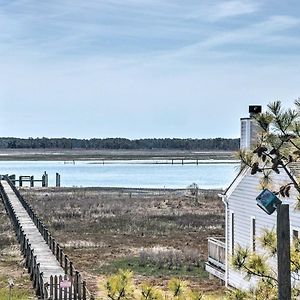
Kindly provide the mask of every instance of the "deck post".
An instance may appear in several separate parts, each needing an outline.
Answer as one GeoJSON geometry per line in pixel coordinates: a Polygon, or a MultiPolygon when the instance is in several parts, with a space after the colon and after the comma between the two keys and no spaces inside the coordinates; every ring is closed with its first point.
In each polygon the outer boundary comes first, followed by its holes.
{"type": "Polygon", "coordinates": [[[30,187],[34,187],[34,176],[31,176],[30,179],[30,187]]]}
{"type": "Polygon", "coordinates": [[[48,173],[47,175],[46,170],[42,176],[42,187],[48,187],[48,173]]]}
{"type": "Polygon", "coordinates": [[[48,187],[48,174],[45,172],[47,171],[44,172],[45,176],[45,187],[48,187]]]}
{"type": "Polygon", "coordinates": [[[60,187],[61,183],[60,178],[60,174],[58,173],[56,173],[56,187],[60,187]]]}

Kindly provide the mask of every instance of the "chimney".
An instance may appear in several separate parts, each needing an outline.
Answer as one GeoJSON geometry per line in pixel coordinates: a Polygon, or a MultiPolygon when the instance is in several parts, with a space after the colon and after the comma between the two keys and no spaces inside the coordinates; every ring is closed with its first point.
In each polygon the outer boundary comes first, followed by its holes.
{"type": "Polygon", "coordinates": [[[259,127],[255,119],[255,115],[261,113],[262,109],[263,108],[259,105],[250,105],[249,108],[249,117],[245,118],[241,118],[241,128],[240,149],[243,150],[249,150],[254,146],[256,145],[257,141],[257,136],[259,128],[259,127]]]}

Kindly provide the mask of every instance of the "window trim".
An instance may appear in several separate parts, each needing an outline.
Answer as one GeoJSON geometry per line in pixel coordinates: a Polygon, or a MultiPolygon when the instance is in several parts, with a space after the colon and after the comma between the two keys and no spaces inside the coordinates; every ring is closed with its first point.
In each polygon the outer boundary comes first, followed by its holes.
{"type": "Polygon", "coordinates": [[[291,242],[293,243],[295,238],[294,233],[294,231],[297,231],[298,232],[297,239],[300,239],[300,227],[295,226],[291,226],[291,234],[290,232],[291,238],[291,242]]]}
{"type": "Polygon", "coordinates": [[[234,211],[230,210],[230,251],[231,255],[234,255],[235,249],[235,215],[234,211]]]}

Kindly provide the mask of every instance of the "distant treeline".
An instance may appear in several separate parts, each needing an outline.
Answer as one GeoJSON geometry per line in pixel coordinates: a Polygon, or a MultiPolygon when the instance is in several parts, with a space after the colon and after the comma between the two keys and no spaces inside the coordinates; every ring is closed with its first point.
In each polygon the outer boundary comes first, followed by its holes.
{"type": "Polygon", "coordinates": [[[0,140],[0,149],[69,149],[164,149],[187,150],[238,150],[239,146],[239,139],[212,138],[210,139],[190,139],[168,138],[158,138],[136,139],[132,140],[124,138],[109,138],[99,139],[95,138],[89,139],[59,138],[20,138],[2,137],[0,140]]]}

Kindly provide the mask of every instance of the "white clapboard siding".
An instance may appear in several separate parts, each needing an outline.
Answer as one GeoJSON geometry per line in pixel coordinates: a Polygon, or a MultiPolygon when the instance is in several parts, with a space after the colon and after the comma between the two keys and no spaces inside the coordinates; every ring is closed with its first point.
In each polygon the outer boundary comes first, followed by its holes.
{"type": "MultiPolygon", "coordinates": [[[[261,176],[261,172],[256,175],[251,175],[249,170],[242,172],[227,192],[228,212],[227,210],[228,225],[226,229],[227,231],[227,250],[229,263],[228,268],[227,280],[229,285],[240,288],[250,288],[251,285],[255,284],[255,280],[248,281],[244,279],[245,275],[234,270],[230,265],[232,239],[231,224],[231,214],[234,213],[234,242],[235,248],[239,245],[242,247],[247,247],[251,249],[252,244],[251,235],[251,218],[255,218],[256,236],[256,252],[262,252],[262,249],[259,244],[257,237],[261,236],[263,228],[273,229],[272,228],[276,229],[276,212],[269,216],[256,205],[256,198],[261,191],[261,187],[259,183],[261,176]]],[[[295,210],[296,198],[296,192],[291,190],[291,197],[288,199],[280,199],[290,204],[290,212],[291,234],[293,228],[300,228],[300,210],[295,210]]],[[[278,190],[278,187],[290,181],[283,169],[279,175],[276,174],[272,175],[272,190],[278,190]]],[[[269,263],[275,267],[276,267],[276,263],[274,260],[269,263]]]]}

